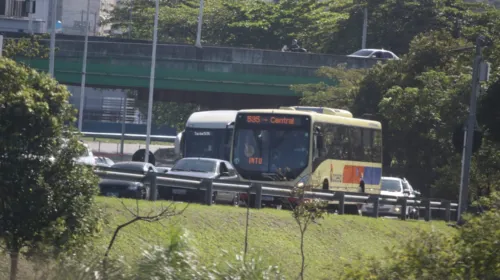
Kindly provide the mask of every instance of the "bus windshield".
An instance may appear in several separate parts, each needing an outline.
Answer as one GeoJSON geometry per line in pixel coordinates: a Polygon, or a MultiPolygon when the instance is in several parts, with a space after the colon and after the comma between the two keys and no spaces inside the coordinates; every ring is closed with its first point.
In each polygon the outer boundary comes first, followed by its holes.
{"type": "Polygon", "coordinates": [[[232,133],[232,129],[208,129],[186,128],[183,136],[184,140],[184,150],[183,157],[198,157],[213,158],[227,160],[229,159],[230,146],[229,145],[232,133]]]}
{"type": "Polygon", "coordinates": [[[307,124],[294,126],[274,125],[265,124],[261,125],[251,124],[253,125],[241,125],[235,129],[235,134],[233,156],[233,164],[243,178],[248,179],[268,181],[287,181],[295,179],[299,176],[308,165],[310,136],[307,124]]]}

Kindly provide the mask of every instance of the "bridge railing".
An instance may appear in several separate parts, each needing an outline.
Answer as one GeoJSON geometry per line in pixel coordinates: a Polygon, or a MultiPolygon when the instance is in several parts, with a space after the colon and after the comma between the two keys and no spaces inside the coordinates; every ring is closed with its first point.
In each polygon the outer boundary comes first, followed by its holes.
{"type": "MultiPolygon", "coordinates": [[[[110,168],[100,167],[94,171],[101,179],[112,179],[136,182],[149,183],[151,190],[150,200],[157,200],[157,194],[158,187],[166,187],[196,190],[205,192],[204,199],[204,203],[208,205],[213,205],[213,195],[214,191],[224,191],[250,194],[255,195],[255,202],[253,207],[258,209],[262,208],[262,200],[263,196],[272,196],[282,198],[292,198],[294,193],[292,188],[282,186],[270,183],[262,184],[253,182],[249,183],[240,181],[232,181],[220,179],[203,179],[187,176],[176,175],[165,173],[145,172],[143,173],[119,170],[110,168]]],[[[317,199],[338,202],[338,214],[341,215],[345,214],[345,203],[355,203],[371,205],[371,216],[375,218],[379,218],[380,206],[383,205],[400,206],[400,212],[398,216],[401,220],[406,220],[408,216],[407,207],[412,206],[420,212],[423,212],[425,221],[431,221],[433,212],[439,212],[440,215],[434,219],[441,219],[447,222],[451,220],[452,214],[456,214],[458,204],[448,200],[435,200],[427,198],[415,199],[405,197],[397,198],[391,196],[324,190],[313,190],[309,191],[304,191],[304,197],[310,199],[317,199]]]]}

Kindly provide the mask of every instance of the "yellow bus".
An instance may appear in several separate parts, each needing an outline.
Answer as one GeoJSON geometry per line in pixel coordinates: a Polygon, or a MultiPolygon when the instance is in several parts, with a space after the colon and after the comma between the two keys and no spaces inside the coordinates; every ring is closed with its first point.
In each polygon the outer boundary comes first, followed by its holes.
{"type": "MultiPolygon", "coordinates": [[[[287,188],[302,185],[313,188],[338,191],[380,194],[382,167],[382,125],[377,121],[355,118],[349,111],[322,107],[312,107],[295,106],[276,109],[258,109],[240,110],[236,116],[233,140],[230,159],[243,181],[280,184],[287,188]]],[[[350,205],[346,204],[346,212],[358,212],[358,205],[354,204],[350,205]]],[[[263,197],[263,203],[275,200],[271,197],[263,197]]]]}

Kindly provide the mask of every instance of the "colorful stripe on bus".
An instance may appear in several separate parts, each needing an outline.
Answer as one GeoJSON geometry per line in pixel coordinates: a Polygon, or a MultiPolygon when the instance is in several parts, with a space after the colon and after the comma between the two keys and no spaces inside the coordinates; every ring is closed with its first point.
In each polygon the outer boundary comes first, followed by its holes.
{"type": "Polygon", "coordinates": [[[372,185],[376,185],[380,184],[382,173],[382,169],[379,167],[357,166],[358,165],[345,165],[343,172],[343,183],[350,184],[358,184],[363,177],[365,184],[372,185]]]}

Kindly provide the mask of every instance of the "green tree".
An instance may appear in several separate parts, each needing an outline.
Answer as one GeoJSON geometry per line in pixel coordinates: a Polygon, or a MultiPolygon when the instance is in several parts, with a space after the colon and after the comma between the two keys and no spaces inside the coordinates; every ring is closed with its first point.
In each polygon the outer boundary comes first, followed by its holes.
{"type": "MultiPolygon", "coordinates": [[[[200,106],[196,104],[190,103],[163,102],[162,102],[154,102],[152,110],[153,114],[152,118],[154,123],[159,126],[164,125],[169,125],[174,128],[179,132],[184,130],[186,122],[189,117],[193,112],[200,111],[200,106]]],[[[138,104],[138,108],[142,114],[147,115],[147,102],[140,101],[136,104],[138,104]]]]}
{"type": "Polygon", "coordinates": [[[298,39],[300,45],[308,49],[308,51],[319,52],[324,51],[326,44],[330,43],[329,39],[338,29],[337,23],[348,16],[340,10],[336,8],[341,6],[348,1],[337,1],[329,0],[325,1],[307,0],[284,0],[277,3],[271,3],[264,1],[254,0],[252,1],[226,1],[225,5],[235,15],[229,26],[229,32],[230,36],[227,44],[233,46],[251,46],[256,48],[275,49],[279,49],[285,44],[290,44],[293,38],[298,39]]]}
{"type": "Polygon", "coordinates": [[[306,265],[305,242],[305,236],[311,224],[315,223],[326,215],[327,211],[327,201],[315,199],[310,199],[306,198],[306,191],[311,189],[311,186],[305,185],[298,185],[292,190],[291,199],[292,215],[300,231],[300,241],[301,265],[298,279],[304,280],[306,265]]]}
{"type": "Polygon", "coordinates": [[[359,85],[369,70],[365,69],[347,69],[345,65],[339,65],[336,67],[322,67],[317,72],[317,76],[327,78],[332,81],[333,86],[322,82],[318,84],[292,85],[291,89],[303,96],[300,101],[301,105],[312,106],[321,106],[341,109],[352,110],[356,96],[359,90],[359,85]]]}
{"type": "Polygon", "coordinates": [[[326,51],[341,54],[351,53],[361,48],[364,9],[366,6],[368,13],[368,23],[366,47],[371,48],[382,48],[390,50],[399,55],[407,53],[409,49],[409,45],[413,38],[419,34],[435,30],[445,30],[455,33],[462,28],[476,25],[475,18],[478,13],[471,9],[482,5],[453,0],[406,1],[392,0],[368,0],[364,1],[357,1],[341,8],[348,13],[348,17],[340,22],[340,31],[333,35],[326,51]]]}
{"type": "Polygon", "coordinates": [[[84,240],[80,238],[88,236],[98,229],[98,218],[94,205],[94,196],[97,191],[98,180],[89,167],[75,164],[74,159],[82,153],[84,148],[68,129],[67,124],[75,121],[74,117],[75,113],[68,101],[70,94],[66,89],[48,76],[18,65],[10,59],[0,58],[0,104],[4,104],[0,108],[0,182],[0,236],[11,259],[11,280],[16,278],[19,253],[40,252],[58,253],[78,245],[84,240]]]}
{"type": "Polygon", "coordinates": [[[489,210],[477,216],[467,216],[465,225],[460,227],[455,234],[447,234],[436,232],[420,232],[412,237],[410,241],[388,250],[387,258],[383,259],[378,258],[362,259],[357,262],[346,267],[341,279],[383,279],[387,280],[406,279],[469,279],[474,280],[497,279],[500,274],[500,254],[497,254],[500,250],[500,223],[499,217],[500,196],[494,192],[491,197],[480,200],[480,204],[488,206],[489,210]]]}
{"type": "Polygon", "coordinates": [[[50,49],[45,45],[41,43],[41,40],[49,37],[46,35],[33,35],[29,37],[11,38],[6,38],[4,44],[2,53],[5,57],[13,59],[17,57],[36,58],[48,58],[50,49]]]}
{"type": "MultiPolygon", "coordinates": [[[[196,37],[198,12],[199,12],[199,0],[161,0],[160,7],[158,25],[158,40],[162,42],[183,43],[194,44],[196,37]]],[[[153,36],[155,5],[154,1],[144,0],[129,0],[127,1],[120,1],[110,12],[109,18],[102,24],[110,24],[113,32],[119,37],[151,40],[153,36]]],[[[222,5],[222,0],[209,0],[205,2],[205,7],[203,19],[203,38],[214,38],[221,37],[212,32],[222,32],[227,24],[225,10],[222,5]]]]}

